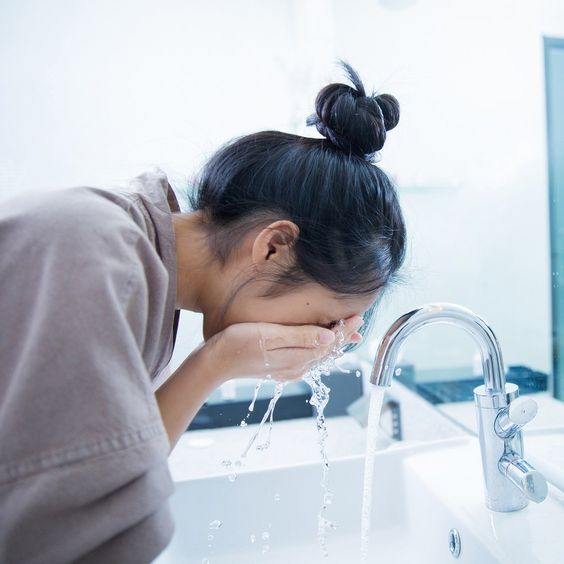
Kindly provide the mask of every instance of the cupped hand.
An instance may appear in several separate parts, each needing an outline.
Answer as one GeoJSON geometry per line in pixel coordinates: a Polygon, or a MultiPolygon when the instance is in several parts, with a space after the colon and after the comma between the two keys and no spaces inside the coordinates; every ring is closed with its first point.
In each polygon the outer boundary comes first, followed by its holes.
{"type": "MultiPolygon", "coordinates": [[[[277,381],[287,381],[299,379],[308,369],[331,353],[336,345],[337,327],[331,330],[314,325],[306,325],[292,326],[268,323],[239,323],[228,327],[216,335],[205,344],[209,360],[217,376],[224,380],[243,377],[252,378],[271,378],[277,381]]],[[[352,342],[360,342],[362,338],[358,331],[364,320],[358,316],[352,316],[344,321],[344,325],[341,329],[344,337],[340,347],[352,342]]]]}

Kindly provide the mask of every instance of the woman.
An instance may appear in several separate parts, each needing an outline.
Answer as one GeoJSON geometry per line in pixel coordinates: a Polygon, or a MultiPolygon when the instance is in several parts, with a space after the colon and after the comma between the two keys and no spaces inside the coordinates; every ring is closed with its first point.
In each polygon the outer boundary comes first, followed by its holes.
{"type": "Polygon", "coordinates": [[[269,130],[235,139],[218,150],[203,169],[196,192],[190,195],[192,211],[182,214],[165,174],[159,170],[139,175],[126,191],[77,186],[40,195],[32,202],[21,196],[0,204],[0,387],[0,562],[149,562],[165,547],[174,531],[167,500],[174,488],[167,466],[167,455],[212,390],[228,379],[242,377],[294,379],[333,349],[336,323],[342,318],[348,348],[361,341],[375,304],[400,267],[405,253],[405,226],[392,182],[372,161],[399,118],[399,103],[390,95],[367,95],[358,74],[346,63],[342,63],[354,87],[338,83],[325,86],[316,97],[316,113],[308,118],[325,139],[307,138],[269,130]],[[155,393],[151,384],[171,359],[180,308],[203,313],[205,340],[155,393]]]}

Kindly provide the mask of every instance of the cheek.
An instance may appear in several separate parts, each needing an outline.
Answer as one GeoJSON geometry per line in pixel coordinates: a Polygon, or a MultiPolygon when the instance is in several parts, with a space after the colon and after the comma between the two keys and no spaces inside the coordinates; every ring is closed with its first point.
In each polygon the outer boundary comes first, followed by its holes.
{"type": "Polygon", "coordinates": [[[225,323],[229,325],[236,323],[247,322],[258,322],[273,323],[287,325],[316,323],[318,318],[312,308],[300,301],[283,297],[267,299],[269,298],[242,300],[233,304],[225,318],[225,323]]]}
{"type": "Polygon", "coordinates": [[[261,308],[254,299],[242,298],[234,301],[229,308],[221,323],[223,326],[227,326],[239,323],[265,321],[265,312],[268,312],[268,302],[263,303],[261,308]]]}

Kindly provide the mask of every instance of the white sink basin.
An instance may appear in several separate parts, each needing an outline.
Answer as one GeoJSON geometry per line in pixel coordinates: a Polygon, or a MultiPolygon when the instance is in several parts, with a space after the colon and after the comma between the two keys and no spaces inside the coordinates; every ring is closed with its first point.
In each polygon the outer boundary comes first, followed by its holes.
{"type": "Polygon", "coordinates": [[[542,429],[534,429],[524,430],[524,434],[525,454],[530,463],[543,473],[545,477],[562,491],[564,491],[564,427],[549,427],[542,429]]]}
{"type": "MultiPolygon", "coordinates": [[[[531,504],[524,510],[508,514],[494,513],[487,509],[484,502],[480,455],[477,440],[473,438],[457,438],[410,446],[399,446],[379,452],[376,458],[371,536],[368,563],[397,564],[412,562],[420,564],[465,563],[509,563],[544,564],[564,562],[564,496],[551,488],[549,496],[541,505],[531,504]],[[449,532],[454,527],[460,532],[461,556],[456,561],[449,551],[449,532]]],[[[324,558],[317,540],[317,516],[321,503],[321,464],[307,464],[281,469],[242,472],[234,483],[227,476],[180,481],[171,502],[176,522],[176,533],[166,551],[155,561],[159,564],[201,564],[208,559],[210,564],[303,563],[351,564],[359,562],[360,526],[364,457],[356,456],[331,462],[329,482],[334,495],[326,515],[338,528],[328,531],[327,542],[329,557],[324,558]],[[215,520],[223,522],[219,529],[210,529],[209,524],[215,520]],[[268,533],[268,540],[263,540],[262,533],[268,533]]]]}

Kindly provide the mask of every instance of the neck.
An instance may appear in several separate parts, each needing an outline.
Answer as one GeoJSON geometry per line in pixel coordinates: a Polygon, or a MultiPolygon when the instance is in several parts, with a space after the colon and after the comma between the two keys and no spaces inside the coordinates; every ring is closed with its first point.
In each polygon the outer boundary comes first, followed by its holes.
{"type": "Polygon", "coordinates": [[[189,213],[177,213],[172,215],[176,246],[177,268],[177,283],[176,308],[202,313],[207,311],[210,304],[217,303],[220,297],[218,283],[220,279],[216,264],[210,255],[209,248],[203,228],[201,215],[198,211],[189,213]]]}

